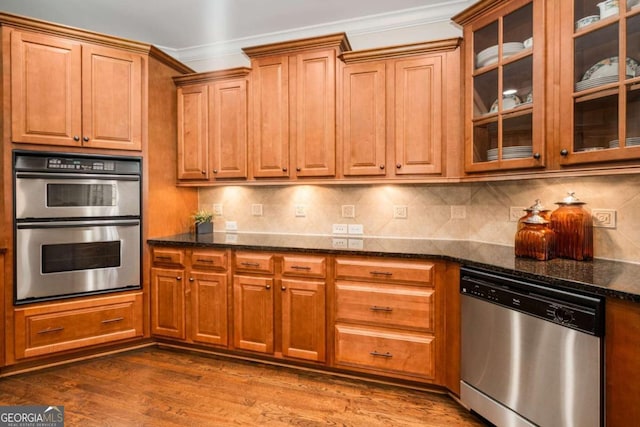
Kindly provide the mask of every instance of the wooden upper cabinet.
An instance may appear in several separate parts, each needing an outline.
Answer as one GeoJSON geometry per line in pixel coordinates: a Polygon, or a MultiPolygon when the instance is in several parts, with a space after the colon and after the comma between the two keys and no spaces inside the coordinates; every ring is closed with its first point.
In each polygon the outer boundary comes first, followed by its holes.
{"type": "Polygon", "coordinates": [[[396,175],[415,174],[433,174],[442,172],[442,128],[443,124],[442,93],[442,56],[434,56],[417,59],[399,61],[395,62],[395,112],[394,116],[395,138],[395,171],[396,175]]]}
{"type": "MultiPolygon", "coordinates": [[[[428,175],[440,176],[446,172],[445,161],[447,157],[455,158],[460,141],[456,128],[461,127],[458,94],[460,84],[459,53],[460,39],[455,38],[425,43],[343,53],[342,58],[346,64],[341,70],[338,111],[338,143],[342,157],[342,172],[345,177],[364,177],[409,178],[428,175]]],[[[450,173],[456,173],[455,167],[450,173]]]]}
{"type": "Polygon", "coordinates": [[[343,171],[344,176],[360,176],[385,175],[386,153],[386,67],[384,62],[372,62],[348,65],[342,69],[342,93],[340,111],[340,124],[339,129],[342,146],[343,171]]]}
{"type": "Polygon", "coordinates": [[[138,150],[142,148],[144,62],[142,55],[114,48],[86,44],[51,35],[11,30],[11,70],[12,140],[16,142],[129,150],[138,150]]]}
{"type": "Polygon", "coordinates": [[[465,45],[464,77],[465,85],[465,172],[473,172],[541,168],[547,164],[545,145],[546,104],[545,99],[546,58],[545,53],[545,0],[483,0],[452,18],[455,22],[463,26],[465,45]]]}
{"type": "Polygon", "coordinates": [[[253,117],[252,174],[254,178],[309,177],[333,177],[336,173],[336,137],[335,133],[336,99],[336,69],[337,55],[350,48],[345,33],[242,49],[251,59],[253,91],[252,109],[253,117]]]}
{"type": "Polygon", "coordinates": [[[247,179],[247,158],[249,134],[248,125],[248,94],[249,86],[248,75],[250,70],[246,66],[232,69],[205,73],[198,73],[174,77],[174,81],[177,86],[178,106],[178,179],[196,181],[221,180],[231,178],[247,179]]]}
{"type": "Polygon", "coordinates": [[[252,104],[253,112],[253,143],[252,148],[253,176],[258,178],[271,177],[289,177],[289,148],[290,144],[289,125],[289,102],[288,79],[289,60],[285,54],[252,60],[252,67],[253,97],[252,104]]]}
{"type": "Polygon", "coordinates": [[[178,155],[177,162],[178,166],[177,177],[184,180],[208,179],[208,88],[206,84],[200,84],[181,87],[177,89],[178,123],[178,155]]]}

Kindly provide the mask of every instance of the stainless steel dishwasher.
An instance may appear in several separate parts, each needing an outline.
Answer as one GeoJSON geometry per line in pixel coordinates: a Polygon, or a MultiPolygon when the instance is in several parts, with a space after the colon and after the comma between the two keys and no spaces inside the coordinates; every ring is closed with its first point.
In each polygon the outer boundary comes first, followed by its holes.
{"type": "Polygon", "coordinates": [[[462,322],[461,331],[461,400],[464,405],[497,426],[569,426],[582,427],[603,425],[603,335],[604,301],[600,297],[564,291],[540,282],[526,281],[519,278],[471,268],[462,268],[460,285],[462,322]]]}

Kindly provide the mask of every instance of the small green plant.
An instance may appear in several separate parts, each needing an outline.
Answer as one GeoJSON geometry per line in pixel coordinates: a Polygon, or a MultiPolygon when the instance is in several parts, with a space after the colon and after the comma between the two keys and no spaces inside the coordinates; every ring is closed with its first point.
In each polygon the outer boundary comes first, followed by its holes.
{"type": "Polygon", "coordinates": [[[196,211],[193,215],[194,222],[197,224],[209,223],[211,222],[213,217],[213,213],[205,209],[201,209],[201,210],[196,211]]]}

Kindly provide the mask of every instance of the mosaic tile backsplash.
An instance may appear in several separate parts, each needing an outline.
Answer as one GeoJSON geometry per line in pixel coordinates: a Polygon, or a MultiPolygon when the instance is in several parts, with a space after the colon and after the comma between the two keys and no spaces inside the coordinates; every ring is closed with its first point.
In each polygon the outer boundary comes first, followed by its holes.
{"type": "Polygon", "coordinates": [[[588,209],[602,209],[615,210],[616,228],[594,228],[594,254],[596,258],[611,259],[640,263],[640,175],[617,175],[602,177],[591,177],[454,184],[366,185],[303,185],[254,187],[246,186],[231,186],[199,189],[199,208],[213,209],[213,203],[223,205],[223,215],[214,219],[214,227],[223,231],[226,221],[236,221],[239,232],[262,232],[328,235],[332,234],[332,224],[363,224],[364,236],[471,240],[513,246],[517,223],[510,220],[510,207],[530,207],[537,198],[550,210],[557,209],[555,203],[565,197],[568,191],[573,191],[588,209]],[[343,206],[353,207],[354,218],[343,217],[343,206]],[[400,214],[406,206],[406,218],[393,218],[399,206],[400,214]],[[262,216],[254,215],[260,207],[262,216]]]}

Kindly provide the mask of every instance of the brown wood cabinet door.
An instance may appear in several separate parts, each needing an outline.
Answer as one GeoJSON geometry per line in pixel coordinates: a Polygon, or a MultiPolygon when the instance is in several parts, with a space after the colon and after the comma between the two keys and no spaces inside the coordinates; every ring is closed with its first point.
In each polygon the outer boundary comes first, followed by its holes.
{"type": "Polygon", "coordinates": [[[356,176],[385,175],[386,171],[385,167],[386,163],[385,155],[386,149],[386,105],[385,64],[380,62],[355,64],[344,67],[342,74],[342,84],[341,117],[340,129],[342,140],[343,164],[343,175],[348,176],[356,176]]]}
{"type": "Polygon", "coordinates": [[[295,72],[291,70],[292,74],[295,78],[295,85],[292,84],[290,90],[295,90],[293,98],[293,106],[294,116],[291,121],[295,138],[294,143],[296,155],[296,175],[300,177],[334,176],[336,160],[335,151],[335,116],[336,112],[335,99],[335,58],[336,54],[334,50],[326,50],[314,52],[302,53],[295,56],[295,72]]]}
{"type": "Polygon", "coordinates": [[[81,115],[82,111],[81,100],[81,47],[79,43],[55,37],[25,32],[13,31],[11,35],[11,79],[12,141],[17,142],[58,145],[81,146],[81,115]]]}
{"type": "Polygon", "coordinates": [[[247,98],[247,81],[243,79],[224,82],[218,82],[210,86],[210,100],[209,117],[212,158],[212,168],[213,178],[247,178],[248,113],[247,98]]]}
{"type": "Polygon", "coordinates": [[[279,56],[259,58],[252,61],[253,104],[253,177],[289,177],[289,84],[288,80],[289,72],[288,56],[279,56]]]}
{"type": "Polygon", "coordinates": [[[274,350],[274,315],[273,278],[268,278],[234,275],[234,345],[236,349],[250,350],[263,353],[272,354],[274,350]]]}
{"type": "Polygon", "coordinates": [[[191,298],[191,308],[190,312],[192,325],[191,330],[191,339],[194,341],[225,346],[228,344],[227,333],[227,275],[223,273],[208,273],[192,272],[189,276],[189,282],[191,298]]]}
{"type": "Polygon", "coordinates": [[[152,268],[151,273],[151,293],[152,309],[151,330],[152,334],[162,336],[181,339],[185,339],[185,307],[184,270],[152,268]]]}
{"type": "Polygon", "coordinates": [[[82,85],[83,95],[83,146],[100,148],[131,150],[142,150],[142,135],[143,63],[141,55],[101,46],[83,45],[82,85]]]}
{"type": "Polygon", "coordinates": [[[423,58],[408,60],[400,60],[395,63],[395,118],[394,122],[395,132],[395,170],[397,175],[412,174],[431,174],[442,173],[442,113],[443,109],[442,88],[442,56],[431,56],[423,58]]]}
{"type": "Polygon", "coordinates": [[[309,281],[283,279],[281,288],[282,306],[282,352],[284,356],[320,362],[325,361],[326,336],[325,327],[325,283],[309,281]]]}
{"type": "Polygon", "coordinates": [[[178,121],[178,155],[177,164],[178,168],[177,175],[178,179],[189,180],[208,180],[208,127],[207,123],[208,117],[207,84],[179,87],[177,91],[178,121]]]}

